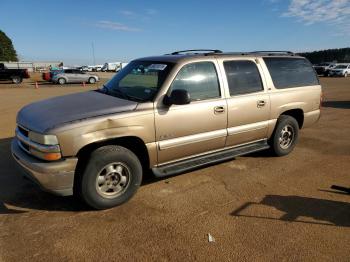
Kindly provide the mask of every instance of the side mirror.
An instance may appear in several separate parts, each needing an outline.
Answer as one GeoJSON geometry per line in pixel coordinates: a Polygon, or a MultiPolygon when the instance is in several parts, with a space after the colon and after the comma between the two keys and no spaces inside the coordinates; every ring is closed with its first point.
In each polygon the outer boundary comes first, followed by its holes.
{"type": "Polygon", "coordinates": [[[191,101],[190,95],[187,90],[181,89],[176,89],[178,90],[173,90],[170,95],[171,96],[166,95],[163,102],[164,102],[164,104],[169,106],[173,104],[178,105],[180,105],[189,104],[191,101]]]}

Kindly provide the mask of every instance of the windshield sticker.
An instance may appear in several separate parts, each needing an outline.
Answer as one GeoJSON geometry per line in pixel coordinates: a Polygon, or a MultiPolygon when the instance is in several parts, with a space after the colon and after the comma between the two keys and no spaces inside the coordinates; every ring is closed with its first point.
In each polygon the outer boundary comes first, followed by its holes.
{"type": "Polygon", "coordinates": [[[152,70],[163,70],[168,66],[165,64],[152,64],[148,66],[147,69],[152,70]]]}

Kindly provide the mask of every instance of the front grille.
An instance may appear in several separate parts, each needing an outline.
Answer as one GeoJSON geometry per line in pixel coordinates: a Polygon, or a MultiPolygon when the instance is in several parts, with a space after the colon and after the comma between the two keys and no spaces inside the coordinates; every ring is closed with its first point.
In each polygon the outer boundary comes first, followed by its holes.
{"type": "Polygon", "coordinates": [[[18,129],[21,134],[26,137],[30,136],[29,135],[29,131],[26,129],[18,125],[18,129]]]}
{"type": "Polygon", "coordinates": [[[21,147],[27,151],[29,154],[30,147],[26,144],[21,141],[19,141],[21,147]]]}

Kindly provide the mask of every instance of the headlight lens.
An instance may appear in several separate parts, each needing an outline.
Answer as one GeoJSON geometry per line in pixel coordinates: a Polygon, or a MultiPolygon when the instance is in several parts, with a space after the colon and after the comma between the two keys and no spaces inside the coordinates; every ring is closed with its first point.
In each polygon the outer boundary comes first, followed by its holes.
{"type": "Polygon", "coordinates": [[[22,148],[34,156],[41,159],[49,161],[53,161],[61,159],[61,152],[57,137],[54,135],[47,135],[41,134],[31,131],[28,132],[28,138],[16,129],[16,135],[22,145],[22,148]]]}
{"type": "Polygon", "coordinates": [[[31,131],[29,133],[29,138],[30,140],[40,144],[47,145],[58,145],[58,140],[56,136],[54,135],[45,135],[41,134],[31,131]]]}

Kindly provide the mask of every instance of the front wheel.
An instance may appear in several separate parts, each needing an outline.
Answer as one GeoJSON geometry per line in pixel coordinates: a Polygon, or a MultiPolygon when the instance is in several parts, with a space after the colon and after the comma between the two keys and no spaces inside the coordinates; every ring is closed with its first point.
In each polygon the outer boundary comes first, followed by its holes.
{"type": "Polygon", "coordinates": [[[12,79],[12,83],[16,84],[20,84],[22,82],[22,78],[18,76],[13,76],[12,79]]]}
{"type": "Polygon", "coordinates": [[[120,205],[126,202],[135,194],[141,183],[142,179],[142,167],[140,161],[134,153],[126,148],[119,146],[105,146],[98,149],[93,152],[83,174],[78,182],[80,187],[80,196],[88,205],[96,209],[105,209],[120,205]]]}
{"type": "Polygon", "coordinates": [[[66,84],[66,80],[63,78],[59,78],[58,81],[59,84],[62,85],[66,84]]]}
{"type": "Polygon", "coordinates": [[[297,143],[298,139],[299,131],[299,127],[298,123],[295,118],[287,115],[281,115],[277,121],[276,127],[271,138],[269,142],[271,149],[276,156],[283,156],[289,154],[294,148],[297,143]]]}
{"type": "Polygon", "coordinates": [[[90,77],[88,81],[90,83],[88,84],[92,84],[96,83],[96,79],[94,77],[90,77]]]}

